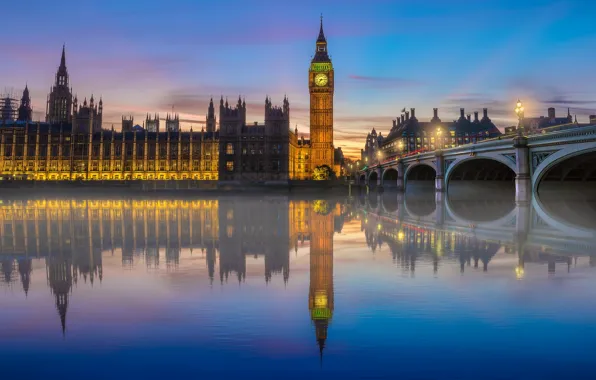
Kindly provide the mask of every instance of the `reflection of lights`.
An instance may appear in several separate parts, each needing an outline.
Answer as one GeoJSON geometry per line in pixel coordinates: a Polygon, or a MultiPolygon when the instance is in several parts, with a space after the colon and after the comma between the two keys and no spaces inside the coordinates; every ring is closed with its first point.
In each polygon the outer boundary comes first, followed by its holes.
{"type": "Polygon", "coordinates": [[[399,241],[403,241],[405,237],[405,235],[403,231],[399,231],[398,234],[398,239],[399,241]]]}
{"type": "Polygon", "coordinates": [[[518,279],[522,279],[524,276],[525,272],[523,267],[522,266],[518,266],[515,268],[516,278],[518,279]]]}
{"type": "Polygon", "coordinates": [[[382,229],[382,225],[380,223],[377,225],[377,228],[380,232],[382,229]]]}
{"type": "Polygon", "coordinates": [[[368,219],[365,219],[365,223],[368,223],[368,219]]]}
{"type": "Polygon", "coordinates": [[[327,307],[328,303],[328,299],[327,294],[323,291],[317,291],[315,295],[314,303],[315,307],[319,308],[323,308],[327,307]]]}

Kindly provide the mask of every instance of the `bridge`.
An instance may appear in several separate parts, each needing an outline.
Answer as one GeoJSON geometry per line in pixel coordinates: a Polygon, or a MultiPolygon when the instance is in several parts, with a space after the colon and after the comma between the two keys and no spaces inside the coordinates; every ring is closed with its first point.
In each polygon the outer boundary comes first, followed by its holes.
{"type": "Polygon", "coordinates": [[[568,129],[549,131],[527,136],[502,136],[498,138],[446,149],[393,158],[378,162],[359,171],[357,180],[359,185],[371,188],[405,191],[413,184],[422,182],[433,183],[435,191],[440,192],[448,191],[450,184],[456,181],[477,182],[489,182],[502,181],[515,183],[516,201],[531,201],[531,194],[538,194],[541,183],[545,181],[557,182],[580,181],[596,190],[596,125],[582,126],[574,125],[568,129]]]}

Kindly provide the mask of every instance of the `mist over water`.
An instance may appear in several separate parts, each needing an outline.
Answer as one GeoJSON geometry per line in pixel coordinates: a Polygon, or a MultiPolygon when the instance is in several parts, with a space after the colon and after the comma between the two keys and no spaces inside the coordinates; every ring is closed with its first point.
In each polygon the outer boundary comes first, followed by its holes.
{"type": "Polygon", "coordinates": [[[70,194],[46,196],[39,194],[0,198],[0,363],[7,378],[192,378],[206,375],[299,378],[318,376],[350,378],[413,378],[503,379],[592,378],[593,344],[596,338],[596,249],[596,207],[593,200],[542,195],[525,204],[516,204],[512,191],[497,189],[472,192],[454,187],[443,198],[424,190],[402,194],[388,191],[348,197],[251,196],[191,197],[151,195],[127,196],[70,194]]]}

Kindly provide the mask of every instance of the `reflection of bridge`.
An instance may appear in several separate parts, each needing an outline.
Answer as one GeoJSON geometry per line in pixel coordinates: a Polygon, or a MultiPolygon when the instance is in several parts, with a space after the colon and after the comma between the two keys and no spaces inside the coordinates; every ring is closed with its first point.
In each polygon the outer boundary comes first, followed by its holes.
{"type": "Polygon", "coordinates": [[[462,264],[474,258],[476,266],[482,260],[485,271],[491,258],[502,246],[506,251],[518,253],[520,265],[528,261],[548,261],[550,270],[554,270],[554,263],[558,261],[569,262],[572,256],[588,256],[596,265],[596,257],[592,258],[596,249],[596,229],[575,225],[561,218],[550,205],[545,205],[535,198],[532,203],[508,201],[481,200],[477,201],[456,201],[443,196],[411,196],[400,193],[387,192],[359,198],[363,227],[368,245],[374,250],[379,244],[386,243],[405,266],[413,270],[417,256],[426,255],[437,267],[439,258],[451,256],[462,264]]]}
{"type": "Polygon", "coordinates": [[[511,181],[515,178],[517,200],[527,200],[528,195],[537,191],[542,180],[596,181],[596,125],[592,125],[523,137],[503,137],[443,150],[439,150],[390,160],[372,165],[359,173],[359,184],[404,190],[408,188],[408,182],[424,180],[434,180],[435,191],[446,191],[451,180],[487,181],[493,180],[511,181]]]}

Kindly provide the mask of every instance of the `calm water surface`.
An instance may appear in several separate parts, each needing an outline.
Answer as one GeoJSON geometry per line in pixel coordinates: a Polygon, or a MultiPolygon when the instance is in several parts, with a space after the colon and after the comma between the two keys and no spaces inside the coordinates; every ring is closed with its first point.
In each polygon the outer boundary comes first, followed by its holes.
{"type": "Polygon", "coordinates": [[[0,359],[2,378],[39,379],[197,378],[206,375],[252,378],[325,376],[330,378],[497,379],[594,378],[593,362],[596,349],[596,205],[589,202],[534,202],[517,205],[507,197],[489,201],[386,193],[380,196],[317,199],[280,196],[203,198],[125,197],[87,198],[83,196],[3,198],[0,204],[0,359]]]}

